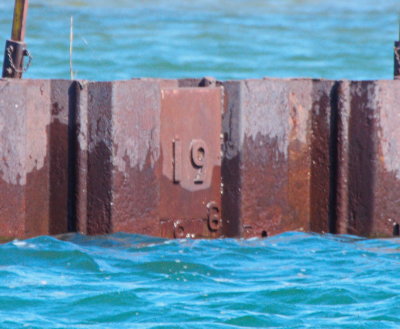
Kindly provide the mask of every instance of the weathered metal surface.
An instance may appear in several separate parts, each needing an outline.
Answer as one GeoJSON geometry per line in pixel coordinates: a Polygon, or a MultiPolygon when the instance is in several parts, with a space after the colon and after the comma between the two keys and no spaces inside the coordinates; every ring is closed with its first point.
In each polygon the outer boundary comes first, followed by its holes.
{"type": "Polygon", "coordinates": [[[80,232],[91,234],[103,234],[120,231],[153,235],[160,235],[160,225],[158,216],[159,194],[159,173],[158,164],[160,156],[160,100],[161,94],[159,84],[149,81],[134,80],[117,82],[80,83],[77,95],[77,107],[74,120],[76,133],[75,144],[76,165],[75,174],[76,179],[75,192],[76,229],[80,232]]]}
{"type": "Polygon", "coordinates": [[[220,88],[169,88],[161,90],[161,145],[162,167],[160,198],[160,216],[163,221],[172,220],[178,222],[188,236],[203,237],[214,237],[222,235],[221,204],[221,176],[220,172],[221,160],[221,142],[220,138],[222,105],[220,88]],[[204,227],[192,224],[192,220],[203,219],[204,227]],[[209,216],[214,218],[209,220],[209,216]]]}
{"type": "Polygon", "coordinates": [[[50,80],[50,106],[51,122],[47,129],[48,133],[49,173],[49,225],[48,230],[50,234],[59,234],[74,230],[74,214],[71,195],[73,191],[73,184],[74,180],[73,171],[75,160],[71,142],[71,139],[74,135],[72,130],[71,119],[76,107],[76,83],[68,80],[50,80]]]}
{"type": "Polygon", "coordinates": [[[67,232],[67,209],[68,173],[67,157],[68,101],[68,88],[71,82],[52,81],[8,81],[2,80],[0,84],[0,141],[1,145],[0,170],[0,236],[7,237],[27,237],[44,234],[54,234],[67,232]]]}
{"type": "Polygon", "coordinates": [[[338,153],[338,177],[336,187],[337,199],[337,233],[347,233],[366,236],[391,236],[399,234],[400,192],[400,119],[398,111],[400,95],[400,81],[379,81],[349,82],[345,81],[340,83],[339,90],[339,96],[338,153]]]}
{"type": "Polygon", "coordinates": [[[290,230],[357,234],[367,236],[396,236],[400,234],[399,204],[400,196],[400,117],[397,111],[400,94],[400,81],[372,81],[360,82],[299,79],[268,79],[224,82],[222,87],[213,78],[170,80],[149,79],[111,82],[0,80],[0,237],[9,238],[62,233],[69,231],[98,234],[120,231],[176,238],[211,238],[223,236],[267,236],[290,230]]]}
{"type": "Polygon", "coordinates": [[[69,120],[69,130],[70,134],[69,143],[70,158],[69,175],[70,179],[69,184],[70,185],[69,192],[69,230],[78,232],[87,233],[88,196],[88,191],[87,187],[88,179],[88,93],[88,82],[82,81],[74,83],[71,87],[72,94],[74,95],[73,100],[76,106],[71,108],[69,120]]]}
{"type": "MultiPolygon", "coordinates": [[[[111,196],[112,206],[110,210],[112,216],[111,221],[111,228],[112,232],[121,231],[144,234],[159,235],[160,227],[158,216],[159,194],[159,186],[158,165],[160,158],[160,88],[156,83],[137,81],[112,83],[112,107],[109,115],[112,117],[112,127],[108,127],[105,117],[103,124],[100,120],[95,124],[97,131],[107,136],[104,142],[93,149],[92,145],[93,137],[93,127],[89,134],[89,158],[92,151],[98,152],[107,147],[112,157],[111,163],[105,162],[105,165],[109,166],[112,182],[111,196]]],[[[89,110],[89,123],[93,126],[94,121],[89,110]]],[[[89,219],[93,216],[88,214],[89,219]]]]}
{"type": "Polygon", "coordinates": [[[24,57],[26,53],[26,43],[11,40],[7,40],[6,42],[4,54],[3,68],[2,77],[5,78],[22,78],[24,57]]]}
{"type": "Polygon", "coordinates": [[[311,126],[310,153],[311,160],[310,175],[310,231],[322,233],[330,232],[333,233],[336,197],[335,192],[332,186],[336,176],[336,168],[335,163],[336,159],[337,115],[337,82],[324,80],[313,80],[312,87],[311,126]]]}
{"type": "Polygon", "coordinates": [[[220,88],[178,88],[179,82],[171,80],[167,81],[147,79],[108,83],[89,83],[84,85],[78,95],[87,99],[87,109],[84,102],[80,101],[79,117],[75,116],[81,131],[87,122],[87,139],[77,140],[77,158],[87,166],[87,171],[77,176],[77,191],[82,191],[76,196],[77,212],[77,230],[91,234],[99,234],[120,231],[165,236],[176,235],[174,226],[178,220],[187,234],[199,236],[216,236],[221,234],[221,221],[216,221],[216,209],[220,211],[220,148],[221,92],[220,88]],[[201,220],[207,229],[193,230],[189,222],[195,222],[201,220]]]}
{"type": "Polygon", "coordinates": [[[225,90],[226,110],[223,121],[224,145],[224,158],[222,167],[223,187],[223,219],[230,222],[229,235],[258,236],[263,237],[290,230],[309,230],[328,231],[330,184],[330,136],[331,132],[330,109],[331,105],[330,98],[334,82],[329,81],[266,79],[228,82],[224,83],[225,90]]]}

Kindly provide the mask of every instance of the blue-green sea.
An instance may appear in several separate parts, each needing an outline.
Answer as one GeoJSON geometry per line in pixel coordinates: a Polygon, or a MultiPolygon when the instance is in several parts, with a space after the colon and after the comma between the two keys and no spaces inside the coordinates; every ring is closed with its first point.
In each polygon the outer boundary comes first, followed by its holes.
{"type": "MultiPolygon", "coordinates": [[[[88,237],[72,233],[59,237],[39,237],[23,241],[17,240],[0,245],[0,328],[315,328],[400,328],[400,239],[366,239],[349,236],[320,235],[290,232],[282,235],[261,239],[239,240],[169,240],[119,233],[110,236],[88,237]]],[[[26,40],[34,58],[25,78],[70,78],[70,29],[73,16],[72,60],[74,77],[79,79],[100,80],[128,79],[134,77],[158,77],[171,78],[213,76],[219,79],[233,79],[270,77],[318,77],[334,79],[392,79],[393,42],[398,36],[398,16],[400,0],[197,0],[30,0],[26,40]]],[[[0,2],[0,43],[10,36],[13,0],[0,2]]]]}
{"type": "Polygon", "coordinates": [[[58,239],[51,237],[40,237],[24,241],[13,241],[0,247],[0,328],[225,328],[400,328],[400,240],[369,240],[348,236],[315,235],[302,233],[289,233],[265,239],[235,240],[168,240],[120,233],[109,236],[87,237],[79,235],[67,235],[58,239]]]}
{"type": "MultiPolygon", "coordinates": [[[[196,0],[30,0],[26,40],[34,57],[32,65],[26,76],[30,78],[70,78],[69,56],[70,42],[70,21],[73,16],[73,69],[77,79],[103,80],[126,79],[134,77],[164,77],[168,78],[214,76],[219,79],[239,79],[269,76],[278,77],[310,77],[362,79],[392,78],[393,71],[392,64],[393,42],[398,36],[398,15],[400,8],[400,0],[196,0]]],[[[13,0],[7,0],[0,3],[0,40],[10,37],[13,0]]]]}

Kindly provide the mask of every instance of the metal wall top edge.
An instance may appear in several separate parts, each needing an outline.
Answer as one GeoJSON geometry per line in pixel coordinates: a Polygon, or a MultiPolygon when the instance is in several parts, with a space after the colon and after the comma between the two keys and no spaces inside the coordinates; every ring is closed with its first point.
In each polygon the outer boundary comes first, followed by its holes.
{"type": "MultiPolygon", "coordinates": [[[[399,80],[385,79],[367,79],[363,80],[343,79],[334,79],[316,78],[298,77],[284,78],[266,77],[261,78],[240,79],[224,80],[216,80],[216,82],[221,84],[228,83],[251,82],[271,81],[271,82],[275,81],[279,82],[286,81],[308,81],[343,82],[347,81],[352,82],[396,82],[399,80]]],[[[128,82],[133,80],[136,81],[161,82],[167,82],[171,83],[175,82],[182,83],[180,82],[190,81],[194,82],[201,81],[202,78],[197,77],[191,78],[173,79],[175,78],[150,78],[145,77],[141,78],[137,78],[117,80],[99,80],[77,79],[69,80],[71,79],[46,79],[24,78],[23,81],[67,81],[85,83],[99,83],[103,82],[107,83],[114,82],[128,82]]],[[[0,82],[5,81],[20,81],[12,78],[0,78],[0,82]]]]}

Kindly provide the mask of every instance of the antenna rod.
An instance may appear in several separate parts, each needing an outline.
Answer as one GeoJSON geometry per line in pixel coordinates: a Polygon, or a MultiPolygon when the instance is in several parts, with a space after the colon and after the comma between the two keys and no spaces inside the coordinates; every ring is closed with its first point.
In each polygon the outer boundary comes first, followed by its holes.
{"type": "Polygon", "coordinates": [[[31,57],[28,51],[24,42],[28,9],[28,0],[15,0],[14,12],[11,39],[6,41],[5,53],[4,57],[3,68],[3,78],[21,78],[23,72],[25,72],[27,68],[23,69],[23,61],[25,56],[29,56],[29,60],[27,66],[28,67],[30,63],[31,57]]]}

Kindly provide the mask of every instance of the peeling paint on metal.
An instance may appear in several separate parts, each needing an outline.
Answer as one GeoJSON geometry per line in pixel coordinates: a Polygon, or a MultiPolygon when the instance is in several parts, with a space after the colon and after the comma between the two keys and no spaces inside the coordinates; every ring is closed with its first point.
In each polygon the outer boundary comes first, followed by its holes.
{"type": "Polygon", "coordinates": [[[160,129],[157,125],[156,120],[160,114],[160,90],[156,83],[140,81],[118,82],[113,84],[112,108],[115,110],[112,117],[114,129],[118,129],[118,133],[113,134],[113,163],[120,172],[125,173],[128,167],[143,170],[146,163],[146,159],[150,157],[152,169],[160,156],[160,129]],[[135,97],[130,97],[130,95],[135,95],[135,97]]]}
{"type": "Polygon", "coordinates": [[[378,134],[381,150],[381,156],[380,160],[387,171],[395,173],[396,178],[400,180],[400,112],[398,107],[394,109],[394,105],[400,100],[400,81],[381,81],[377,82],[375,93],[371,93],[374,100],[372,102],[372,106],[378,110],[380,127],[379,126],[378,134]]]}
{"type": "Polygon", "coordinates": [[[290,110],[289,105],[287,83],[277,80],[245,80],[244,84],[242,104],[244,111],[242,112],[244,128],[241,132],[240,141],[240,149],[242,148],[245,138],[250,138],[255,141],[258,135],[265,137],[271,140],[276,140],[278,151],[287,158],[288,154],[289,139],[287,134],[290,130],[290,124],[288,119],[290,110]],[[275,115],[279,113],[282,115],[275,115]]]}
{"type": "Polygon", "coordinates": [[[8,183],[16,185],[26,185],[26,174],[34,170],[39,170],[43,167],[47,151],[47,133],[46,129],[50,123],[49,92],[49,83],[45,81],[37,83],[28,80],[11,83],[4,81],[0,82],[5,85],[0,90],[0,122],[2,122],[1,137],[0,160],[0,166],[1,178],[8,183]]]}
{"type": "Polygon", "coordinates": [[[48,153],[48,130],[51,120],[51,110],[49,106],[51,104],[50,97],[50,85],[48,81],[38,84],[29,84],[27,92],[27,115],[26,128],[28,133],[26,143],[26,148],[27,152],[26,157],[26,174],[34,170],[39,170],[43,167],[45,159],[48,153]]]}

